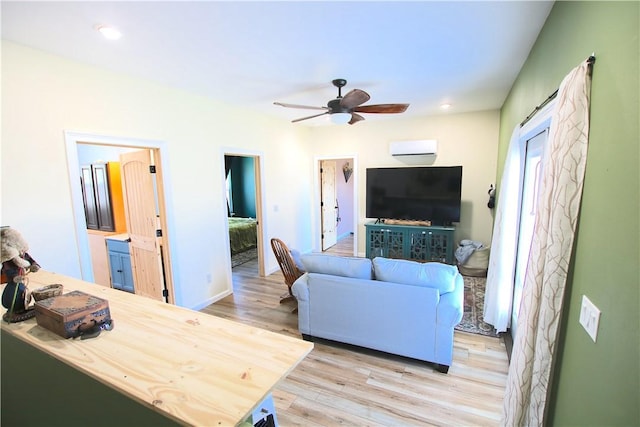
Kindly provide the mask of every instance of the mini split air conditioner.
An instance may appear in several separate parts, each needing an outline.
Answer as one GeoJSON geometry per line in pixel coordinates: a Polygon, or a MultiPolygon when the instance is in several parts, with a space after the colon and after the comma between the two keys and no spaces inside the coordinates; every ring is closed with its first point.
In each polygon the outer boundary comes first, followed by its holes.
{"type": "Polygon", "coordinates": [[[437,140],[415,140],[411,141],[394,141],[390,143],[390,154],[393,156],[435,156],[437,153],[437,140]]]}

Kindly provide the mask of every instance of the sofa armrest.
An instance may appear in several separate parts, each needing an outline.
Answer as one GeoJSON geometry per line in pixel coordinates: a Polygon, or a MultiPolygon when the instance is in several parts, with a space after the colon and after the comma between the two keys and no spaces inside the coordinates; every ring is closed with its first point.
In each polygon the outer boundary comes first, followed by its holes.
{"type": "Polygon", "coordinates": [[[308,281],[309,277],[309,273],[305,273],[297,279],[292,286],[291,290],[297,301],[298,307],[298,326],[301,334],[310,334],[310,324],[309,320],[310,316],[309,293],[308,281]]]}
{"type": "Polygon", "coordinates": [[[445,293],[440,295],[440,300],[437,307],[437,321],[438,325],[445,326],[454,327],[462,320],[464,309],[464,281],[462,276],[458,273],[455,278],[455,289],[451,292],[445,293]]]}
{"type": "Polygon", "coordinates": [[[308,283],[309,273],[304,273],[293,283],[292,288],[292,292],[298,301],[307,301],[308,303],[309,298],[309,294],[308,283]]]}

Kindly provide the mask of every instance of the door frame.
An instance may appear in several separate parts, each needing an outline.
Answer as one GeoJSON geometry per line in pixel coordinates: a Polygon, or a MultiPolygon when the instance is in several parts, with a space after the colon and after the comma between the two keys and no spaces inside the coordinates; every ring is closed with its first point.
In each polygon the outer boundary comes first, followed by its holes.
{"type": "Polygon", "coordinates": [[[168,292],[168,302],[174,305],[175,299],[173,281],[177,269],[171,262],[171,255],[175,250],[171,242],[175,241],[172,234],[175,228],[173,213],[165,207],[172,204],[172,194],[167,183],[171,182],[168,161],[168,144],[164,141],[102,135],[72,131],[64,131],[72,206],[80,265],[81,279],[92,283],[94,279],[82,197],[82,191],[79,178],[80,174],[77,146],[80,144],[99,145],[111,147],[122,147],[155,150],[158,154],[160,167],[162,172],[158,188],[158,202],[163,224],[163,252],[165,256],[165,279],[168,292]]]}
{"type": "MultiPolygon", "coordinates": [[[[554,98],[528,122],[521,127],[518,138],[519,150],[518,166],[519,170],[518,199],[518,205],[517,220],[518,222],[516,234],[516,254],[513,260],[513,279],[510,284],[509,293],[510,291],[509,302],[510,306],[509,311],[508,334],[514,341],[516,332],[511,329],[511,321],[515,307],[513,297],[515,290],[515,278],[516,266],[518,261],[517,254],[518,243],[520,238],[519,234],[520,226],[520,209],[522,202],[522,196],[524,181],[524,172],[525,166],[527,141],[550,127],[553,113],[555,110],[556,98],[554,98]]],[[[543,160],[544,154],[545,147],[543,147],[543,160]]]]}
{"type": "Polygon", "coordinates": [[[346,155],[320,156],[314,157],[314,205],[312,210],[315,214],[315,219],[314,223],[315,231],[313,234],[313,250],[317,252],[322,252],[322,240],[321,236],[322,232],[321,195],[321,176],[320,172],[322,160],[349,160],[353,166],[354,172],[351,177],[354,181],[353,186],[353,222],[354,226],[353,251],[353,256],[358,256],[358,239],[360,224],[358,215],[360,207],[358,199],[359,180],[358,167],[358,156],[355,154],[344,154],[346,155]]]}
{"type": "MultiPolygon", "coordinates": [[[[526,239],[523,230],[523,209],[525,202],[525,196],[534,196],[536,200],[534,207],[537,205],[537,195],[536,188],[539,192],[540,179],[540,175],[543,165],[543,157],[548,143],[549,127],[543,125],[539,132],[529,132],[526,138],[521,140],[521,154],[522,152],[519,196],[518,219],[518,226],[516,236],[516,254],[514,268],[514,281],[512,295],[512,302],[510,328],[510,334],[514,340],[517,333],[518,325],[518,315],[526,273],[528,257],[530,252],[527,248],[531,246],[533,235],[533,224],[530,238],[526,239]],[[533,171],[534,175],[533,180],[533,188],[527,187],[527,175],[533,172],[526,166],[531,152],[538,153],[539,157],[538,171],[533,171]],[[543,142],[533,140],[546,133],[543,142]],[[519,298],[515,299],[517,294],[519,294],[519,298]],[[527,193],[529,191],[534,193],[527,193]]],[[[545,125],[550,123],[550,119],[544,122],[545,125]]],[[[535,223],[535,215],[532,222],[535,223]]],[[[539,126],[536,130],[540,130],[539,126]]]]}
{"type": "MultiPolygon", "coordinates": [[[[263,214],[264,210],[265,190],[263,183],[265,182],[264,175],[264,152],[257,150],[243,149],[235,147],[221,147],[220,154],[221,170],[222,172],[221,187],[222,201],[221,206],[226,206],[226,182],[224,174],[225,168],[225,156],[250,157],[254,159],[254,172],[256,199],[257,242],[258,264],[258,273],[260,277],[266,277],[266,272],[265,263],[267,250],[266,245],[269,240],[265,238],[267,229],[263,214]]],[[[228,260],[228,265],[229,283],[232,284],[231,275],[232,270],[230,250],[229,232],[226,208],[221,210],[224,216],[224,221],[227,239],[225,239],[227,248],[228,260]]],[[[233,292],[233,285],[229,291],[233,292]]]]}

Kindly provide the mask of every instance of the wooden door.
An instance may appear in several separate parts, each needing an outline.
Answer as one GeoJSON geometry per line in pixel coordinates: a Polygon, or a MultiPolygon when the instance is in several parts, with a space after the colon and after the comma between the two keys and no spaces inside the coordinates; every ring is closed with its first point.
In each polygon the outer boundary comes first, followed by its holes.
{"type": "Polygon", "coordinates": [[[322,251],[326,250],[337,243],[337,192],[335,180],[336,172],[336,162],[325,160],[321,162],[321,211],[322,233],[322,251]]]}
{"type": "Polygon", "coordinates": [[[150,298],[165,301],[165,282],[164,284],[161,250],[156,233],[159,228],[158,223],[158,214],[156,208],[156,196],[153,175],[151,171],[152,162],[150,149],[120,154],[121,175],[128,233],[131,240],[130,247],[135,293],[150,298]]]}
{"type": "Polygon", "coordinates": [[[254,156],[254,168],[255,190],[256,209],[257,231],[258,275],[262,277],[266,275],[264,263],[263,240],[263,233],[264,231],[262,225],[263,222],[262,217],[262,191],[261,187],[262,185],[260,177],[261,177],[261,171],[260,156],[254,156]]]}

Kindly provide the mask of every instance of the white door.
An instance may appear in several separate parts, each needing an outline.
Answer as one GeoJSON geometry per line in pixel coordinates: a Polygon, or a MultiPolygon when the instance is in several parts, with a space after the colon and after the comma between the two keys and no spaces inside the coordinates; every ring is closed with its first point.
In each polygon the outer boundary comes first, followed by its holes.
{"type": "Polygon", "coordinates": [[[151,171],[152,162],[151,150],[141,150],[120,155],[121,171],[127,229],[130,240],[130,250],[135,292],[136,294],[159,300],[165,301],[165,287],[160,243],[156,231],[160,229],[157,207],[154,175],[151,171]]]}
{"type": "Polygon", "coordinates": [[[336,174],[336,161],[323,160],[321,163],[321,211],[322,233],[322,251],[326,250],[337,243],[337,192],[335,180],[336,174]]]}
{"type": "Polygon", "coordinates": [[[521,204],[515,272],[515,279],[513,295],[512,315],[510,331],[514,340],[517,332],[518,317],[527,265],[533,233],[540,182],[542,154],[548,135],[548,128],[526,141],[526,153],[525,157],[523,183],[521,191],[521,204]]]}

